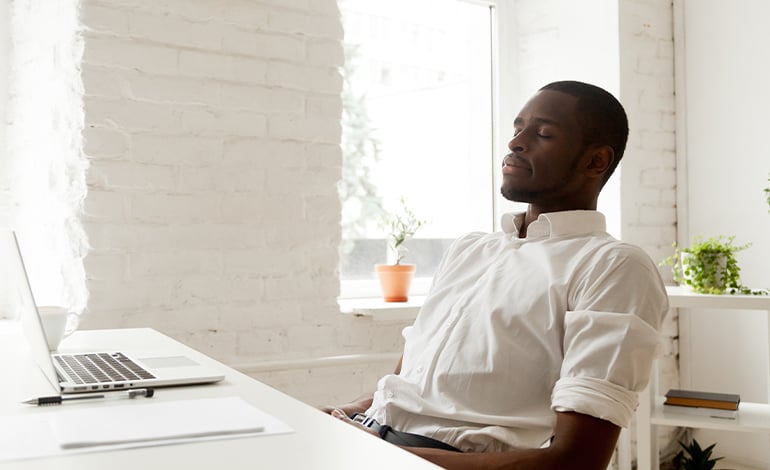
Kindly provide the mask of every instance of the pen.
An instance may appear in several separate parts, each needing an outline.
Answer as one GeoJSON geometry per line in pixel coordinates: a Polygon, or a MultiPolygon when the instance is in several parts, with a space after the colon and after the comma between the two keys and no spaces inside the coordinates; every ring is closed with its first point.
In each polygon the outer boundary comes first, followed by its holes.
{"type": "MultiPolygon", "coordinates": [[[[23,401],[22,403],[40,406],[61,404],[63,401],[97,399],[105,399],[108,395],[102,394],[75,394],[77,395],[54,396],[50,396],[34,398],[23,401]]],[[[110,397],[125,397],[131,399],[138,397],[143,397],[150,398],[154,396],[154,389],[150,388],[142,388],[140,389],[132,389],[113,392],[109,394],[110,397]]]]}

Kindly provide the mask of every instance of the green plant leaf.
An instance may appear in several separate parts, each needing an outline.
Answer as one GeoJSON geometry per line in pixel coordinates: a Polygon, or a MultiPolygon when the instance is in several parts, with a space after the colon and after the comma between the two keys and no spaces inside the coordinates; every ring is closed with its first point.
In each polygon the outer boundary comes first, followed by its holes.
{"type": "Polygon", "coordinates": [[[418,230],[428,222],[419,218],[415,214],[408,206],[404,197],[400,197],[400,207],[398,212],[388,214],[384,219],[384,224],[389,230],[389,245],[396,256],[396,264],[399,264],[406,254],[406,250],[402,243],[413,237],[418,230]]]}
{"type": "Polygon", "coordinates": [[[677,469],[692,470],[709,470],[713,469],[717,462],[725,457],[712,458],[711,456],[716,445],[716,442],[703,450],[697,440],[693,439],[691,443],[687,444],[682,441],[678,441],[682,449],[676,456],[673,461],[677,469]]]}

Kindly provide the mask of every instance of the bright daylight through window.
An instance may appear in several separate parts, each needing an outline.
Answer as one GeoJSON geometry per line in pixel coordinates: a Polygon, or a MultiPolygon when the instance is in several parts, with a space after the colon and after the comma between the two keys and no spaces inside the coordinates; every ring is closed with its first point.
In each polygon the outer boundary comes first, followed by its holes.
{"type": "Polygon", "coordinates": [[[413,213],[428,222],[407,245],[405,262],[417,264],[413,294],[427,287],[427,282],[419,282],[432,276],[448,244],[459,235],[474,230],[490,231],[493,227],[493,162],[492,11],[491,6],[455,0],[339,0],[345,31],[345,56],[343,102],[343,176],[340,186],[342,209],[341,281],[343,297],[376,296],[374,264],[387,262],[387,230],[381,223],[384,213],[397,210],[402,196],[413,213]]]}

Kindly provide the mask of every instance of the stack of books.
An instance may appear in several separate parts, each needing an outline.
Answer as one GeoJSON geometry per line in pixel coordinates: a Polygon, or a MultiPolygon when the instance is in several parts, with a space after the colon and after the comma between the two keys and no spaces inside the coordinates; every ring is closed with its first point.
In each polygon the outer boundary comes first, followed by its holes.
{"type": "Polygon", "coordinates": [[[738,414],[738,409],[740,401],[740,396],[736,394],[671,389],[665,394],[664,411],[687,414],[694,414],[726,419],[736,419],[738,414]]]}

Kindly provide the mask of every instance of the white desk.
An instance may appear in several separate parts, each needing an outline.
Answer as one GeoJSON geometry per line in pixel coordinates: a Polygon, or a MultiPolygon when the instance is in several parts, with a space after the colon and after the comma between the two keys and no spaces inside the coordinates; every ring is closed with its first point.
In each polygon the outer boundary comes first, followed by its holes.
{"type": "MultiPolygon", "coordinates": [[[[251,437],[105,452],[86,453],[22,461],[0,462],[0,469],[52,469],[56,470],[166,468],[289,469],[369,469],[373,468],[434,469],[438,467],[410,453],[350,426],[187,347],[178,342],[151,329],[78,331],[63,342],[59,351],[70,352],[117,348],[128,351],[149,348],[174,354],[184,353],[204,364],[220,369],[227,375],[219,384],[156,389],[155,401],[237,396],[284,422],[295,430],[289,434],[251,437]]],[[[25,347],[17,323],[4,320],[0,322],[0,368],[0,426],[4,416],[25,415],[88,406],[88,402],[71,402],[55,407],[38,407],[20,404],[20,400],[45,392],[44,382],[35,365],[26,360],[16,364],[6,358],[24,356],[25,347]],[[13,385],[12,378],[21,379],[13,385]]],[[[122,404],[123,400],[112,400],[99,406],[112,406],[122,404]]]]}

